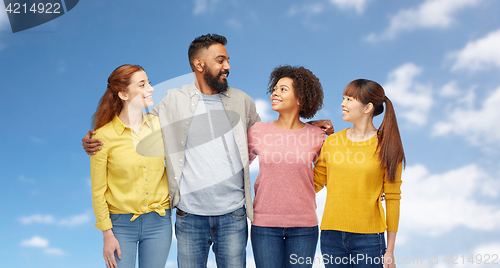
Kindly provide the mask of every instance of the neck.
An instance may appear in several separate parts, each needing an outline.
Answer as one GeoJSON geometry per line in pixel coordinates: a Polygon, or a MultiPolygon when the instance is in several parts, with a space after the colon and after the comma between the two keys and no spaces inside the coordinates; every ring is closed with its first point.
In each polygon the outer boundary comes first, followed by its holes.
{"type": "Polygon", "coordinates": [[[143,116],[142,109],[137,108],[129,107],[129,105],[124,105],[123,109],[122,110],[118,116],[120,119],[124,124],[126,126],[138,132],[143,122],[143,116]]]}
{"type": "Polygon", "coordinates": [[[304,123],[300,121],[299,113],[297,112],[293,112],[295,113],[280,113],[278,118],[274,123],[276,126],[282,129],[300,129],[304,127],[305,123],[304,123]]]}
{"type": "Polygon", "coordinates": [[[354,126],[350,129],[350,135],[353,141],[354,140],[365,140],[370,138],[377,134],[377,130],[378,131],[373,124],[372,118],[370,117],[365,118],[367,119],[363,119],[357,122],[354,122],[354,126]]]}
{"type": "Polygon", "coordinates": [[[208,85],[204,79],[203,75],[204,74],[195,72],[195,84],[198,89],[204,94],[207,95],[211,95],[218,94],[219,92],[213,89],[208,85]]]}

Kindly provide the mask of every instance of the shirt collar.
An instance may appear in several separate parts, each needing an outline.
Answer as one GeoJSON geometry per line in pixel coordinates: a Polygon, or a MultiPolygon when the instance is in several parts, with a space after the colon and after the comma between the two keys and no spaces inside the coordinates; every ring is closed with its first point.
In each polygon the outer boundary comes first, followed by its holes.
{"type": "MultiPolygon", "coordinates": [[[[112,121],[113,126],[118,135],[122,135],[126,128],[127,128],[117,115],[116,114],[112,121]]],[[[148,127],[152,127],[151,126],[149,121],[152,119],[153,115],[147,115],[143,114],[143,126],[145,123],[148,127]]]]}
{"type": "MultiPolygon", "coordinates": [[[[196,86],[195,82],[193,81],[189,88],[188,87],[190,97],[192,97],[196,94],[201,93],[201,92],[196,86]]],[[[229,98],[229,94],[227,90],[225,92],[221,92],[220,94],[225,96],[229,98]]]]}
{"type": "Polygon", "coordinates": [[[116,114],[112,121],[112,124],[114,128],[118,135],[122,135],[126,127],[123,123],[119,118],[116,114]]]}

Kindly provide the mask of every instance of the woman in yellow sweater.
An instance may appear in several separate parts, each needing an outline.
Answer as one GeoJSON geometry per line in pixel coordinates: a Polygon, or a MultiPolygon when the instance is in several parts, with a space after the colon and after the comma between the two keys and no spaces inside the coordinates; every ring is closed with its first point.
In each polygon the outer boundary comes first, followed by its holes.
{"type": "Polygon", "coordinates": [[[131,268],[135,267],[137,251],[139,267],[156,268],[165,268],[172,237],[171,216],[166,172],[164,164],[163,142],[158,118],[142,113],[142,108],[152,106],[152,95],[153,91],[148,78],[142,67],[135,65],[123,65],[114,70],[108,79],[107,90],[101,99],[94,117],[95,138],[102,141],[101,151],[90,157],[92,189],[92,197],[94,212],[97,221],[95,226],[102,231],[104,238],[103,254],[107,267],[131,268]]]}
{"type": "Polygon", "coordinates": [[[394,250],[399,218],[401,174],[405,156],[392,103],[385,95],[383,88],[376,82],[359,78],[348,84],[343,93],[342,112],[343,120],[353,123],[353,127],[329,136],[324,143],[315,168],[315,187],[317,192],[327,186],[327,197],[321,225],[321,234],[320,241],[325,267],[395,267],[394,250]],[[384,102],[386,107],[384,118],[379,129],[375,128],[372,118],[384,112],[384,102]],[[380,201],[385,193],[387,216],[380,201]],[[387,247],[386,249],[384,233],[387,229],[387,247]]]}

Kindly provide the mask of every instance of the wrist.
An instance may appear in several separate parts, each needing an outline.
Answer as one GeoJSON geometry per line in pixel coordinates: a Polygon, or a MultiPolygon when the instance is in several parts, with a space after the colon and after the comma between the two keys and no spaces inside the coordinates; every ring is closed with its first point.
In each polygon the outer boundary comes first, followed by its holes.
{"type": "Polygon", "coordinates": [[[110,229],[102,231],[104,239],[105,238],[109,238],[114,237],[114,233],[113,235],[112,229],[110,229]]]}

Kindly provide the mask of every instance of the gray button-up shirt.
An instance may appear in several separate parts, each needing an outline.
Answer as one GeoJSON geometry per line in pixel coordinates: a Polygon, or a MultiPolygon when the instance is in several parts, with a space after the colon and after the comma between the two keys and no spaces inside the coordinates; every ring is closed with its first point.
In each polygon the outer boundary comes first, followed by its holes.
{"type": "MultiPolygon", "coordinates": [[[[180,89],[172,89],[167,92],[167,96],[153,109],[152,114],[159,116],[164,141],[169,191],[171,198],[171,207],[176,207],[181,198],[179,190],[179,180],[181,177],[185,159],[185,147],[188,131],[197,105],[200,92],[193,83],[184,86],[180,89]]],[[[253,221],[253,208],[252,204],[247,139],[247,131],[252,125],[261,120],[256,111],[255,103],[253,99],[241,90],[229,87],[227,91],[220,94],[222,100],[227,114],[230,120],[236,142],[244,169],[244,185],[246,209],[248,218],[253,221]]]]}

